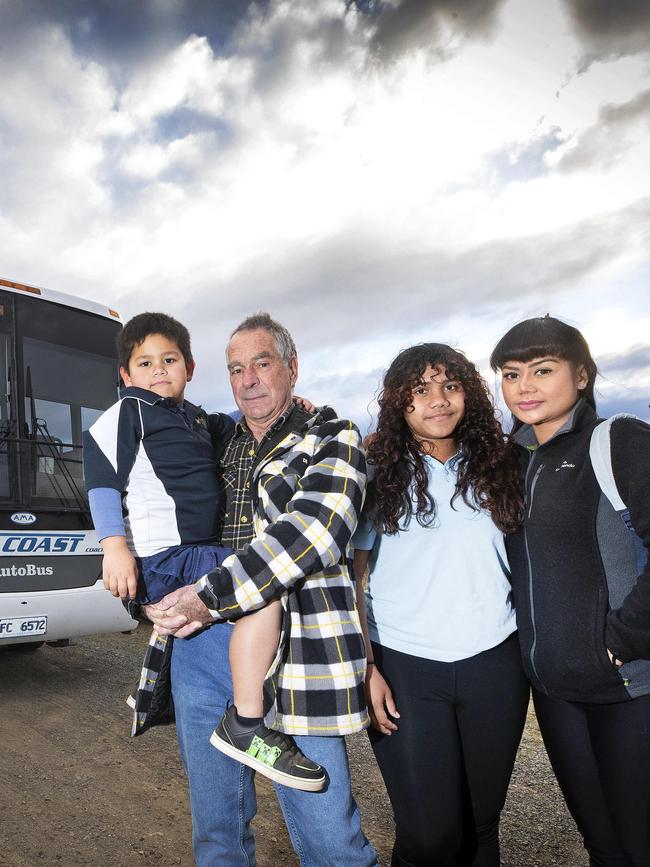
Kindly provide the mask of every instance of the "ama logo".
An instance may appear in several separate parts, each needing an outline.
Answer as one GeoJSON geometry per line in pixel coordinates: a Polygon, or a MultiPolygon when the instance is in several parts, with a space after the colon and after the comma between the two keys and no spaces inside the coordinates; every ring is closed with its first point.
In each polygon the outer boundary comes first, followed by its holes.
{"type": "Polygon", "coordinates": [[[23,525],[28,525],[32,524],[36,522],[36,517],[34,514],[27,512],[18,512],[11,515],[11,521],[16,524],[23,525]]]}

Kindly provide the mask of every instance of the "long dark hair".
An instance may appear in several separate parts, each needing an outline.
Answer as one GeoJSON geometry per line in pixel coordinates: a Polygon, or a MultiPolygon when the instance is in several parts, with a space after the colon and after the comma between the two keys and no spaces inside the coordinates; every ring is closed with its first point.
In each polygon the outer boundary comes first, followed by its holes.
{"type": "MultiPolygon", "coordinates": [[[[591,354],[587,341],[579,330],[561,320],[547,315],[543,317],[538,317],[525,320],[512,327],[497,343],[490,357],[490,365],[495,372],[502,369],[505,364],[510,361],[529,362],[536,358],[543,358],[553,356],[569,362],[576,372],[582,366],[587,374],[587,384],[580,394],[595,411],[596,409],[594,391],[596,378],[598,373],[597,366],[591,354]]],[[[513,430],[517,430],[523,424],[515,419],[513,430]]]]}
{"type": "Polygon", "coordinates": [[[520,524],[522,501],[520,490],[518,462],[513,449],[505,442],[488,388],[477,369],[462,353],[444,344],[426,343],[405,349],[392,362],[385,375],[379,400],[378,430],[368,447],[368,459],[374,466],[374,480],[371,490],[371,499],[377,527],[389,534],[406,529],[413,516],[422,527],[432,525],[436,514],[436,503],[428,490],[427,466],[420,445],[407,424],[404,413],[412,403],[412,389],[418,385],[428,365],[434,368],[444,365],[447,377],[461,382],[465,393],[465,413],[453,434],[460,453],[456,489],[451,503],[459,496],[472,508],[482,507],[489,511],[496,525],[504,532],[514,532],[520,524]]]}

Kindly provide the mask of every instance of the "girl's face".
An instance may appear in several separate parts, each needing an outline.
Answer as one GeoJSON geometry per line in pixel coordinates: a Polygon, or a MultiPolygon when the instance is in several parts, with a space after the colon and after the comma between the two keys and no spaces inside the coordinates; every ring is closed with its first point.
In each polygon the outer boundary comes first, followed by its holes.
{"type": "Polygon", "coordinates": [[[413,435],[420,443],[424,452],[434,455],[437,459],[445,461],[456,452],[454,433],[465,413],[465,394],[462,384],[457,380],[449,380],[444,365],[440,364],[433,367],[429,365],[425,370],[419,383],[411,390],[411,403],[404,412],[404,418],[413,435]]]}
{"type": "Polygon", "coordinates": [[[502,389],[505,401],[510,411],[520,422],[532,425],[538,442],[543,443],[552,437],[567,420],[582,391],[587,386],[587,375],[583,367],[577,369],[568,361],[553,356],[549,356],[526,362],[514,361],[507,361],[502,368],[502,389]]]}

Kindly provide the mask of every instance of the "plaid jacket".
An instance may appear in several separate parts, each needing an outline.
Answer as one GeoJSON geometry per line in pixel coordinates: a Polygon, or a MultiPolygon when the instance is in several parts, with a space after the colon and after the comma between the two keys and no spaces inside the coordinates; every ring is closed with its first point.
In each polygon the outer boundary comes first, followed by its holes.
{"type": "Polygon", "coordinates": [[[253,474],[256,539],[199,581],[199,596],[216,618],[233,620],[282,595],[284,614],[278,652],[265,681],[267,723],[288,734],[339,735],[356,732],[369,724],[364,692],[366,656],[348,564],[348,546],[361,509],[366,480],[365,463],[359,432],[351,422],[337,419],[330,407],[313,417],[295,410],[256,466],[253,474]]]}

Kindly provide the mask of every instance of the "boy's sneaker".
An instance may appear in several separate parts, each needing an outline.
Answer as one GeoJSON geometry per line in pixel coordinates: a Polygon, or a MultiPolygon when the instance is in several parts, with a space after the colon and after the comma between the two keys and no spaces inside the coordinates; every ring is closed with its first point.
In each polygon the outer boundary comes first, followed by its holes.
{"type": "Polygon", "coordinates": [[[276,782],[287,786],[305,791],[320,791],[324,786],[326,777],[323,768],[306,757],[300,750],[292,737],[269,728],[262,724],[253,729],[243,730],[237,723],[235,706],[231,705],[227,709],[219,724],[211,736],[210,741],[214,747],[234,759],[250,767],[276,782]]]}

